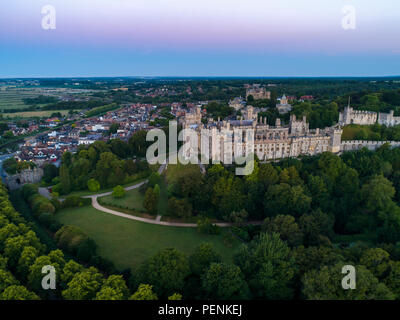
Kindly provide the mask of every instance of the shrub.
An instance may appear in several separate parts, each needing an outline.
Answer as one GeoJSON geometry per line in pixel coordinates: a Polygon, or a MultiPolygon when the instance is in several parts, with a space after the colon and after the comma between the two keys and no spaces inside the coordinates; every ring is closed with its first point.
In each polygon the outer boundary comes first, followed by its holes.
{"type": "Polygon", "coordinates": [[[112,194],[114,198],[121,198],[125,196],[125,190],[122,186],[118,185],[119,186],[114,187],[113,192],[112,194]]]}
{"type": "Polygon", "coordinates": [[[50,227],[55,221],[53,214],[47,212],[40,214],[40,215],[38,219],[40,223],[46,227],[50,227]]]}
{"type": "Polygon", "coordinates": [[[82,243],[86,241],[88,237],[86,233],[76,226],[66,225],[57,231],[54,238],[60,248],[64,249],[72,253],[76,253],[82,243]]]}
{"type": "Polygon", "coordinates": [[[201,233],[208,234],[212,234],[217,235],[215,234],[220,234],[221,231],[219,227],[213,224],[209,218],[201,218],[197,221],[198,231],[201,233]]]}
{"type": "Polygon", "coordinates": [[[89,198],[82,198],[78,196],[69,196],[63,201],[62,206],[63,208],[78,207],[87,206],[85,205],[90,205],[91,201],[91,199],[89,198]]]}
{"type": "Polygon", "coordinates": [[[100,183],[96,180],[92,178],[93,179],[89,179],[87,183],[88,189],[92,192],[96,192],[100,190],[100,183]]]}

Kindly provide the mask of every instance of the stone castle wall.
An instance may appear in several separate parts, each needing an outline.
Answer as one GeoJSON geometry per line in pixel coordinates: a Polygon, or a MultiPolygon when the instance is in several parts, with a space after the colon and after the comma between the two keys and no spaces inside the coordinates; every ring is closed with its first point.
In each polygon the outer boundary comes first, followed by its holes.
{"type": "Polygon", "coordinates": [[[387,143],[388,143],[393,147],[400,147],[400,141],[376,141],[356,140],[350,140],[346,141],[342,141],[341,146],[341,151],[353,151],[363,149],[361,148],[366,147],[370,150],[375,150],[381,146],[387,143]]]}
{"type": "Polygon", "coordinates": [[[33,183],[39,183],[41,180],[43,176],[43,169],[39,168],[36,168],[32,169],[28,169],[24,170],[17,174],[11,175],[7,175],[4,180],[4,181],[6,185],[10,190],[14,190],[19,188],[23,186],[24,184],[33,183]]]}

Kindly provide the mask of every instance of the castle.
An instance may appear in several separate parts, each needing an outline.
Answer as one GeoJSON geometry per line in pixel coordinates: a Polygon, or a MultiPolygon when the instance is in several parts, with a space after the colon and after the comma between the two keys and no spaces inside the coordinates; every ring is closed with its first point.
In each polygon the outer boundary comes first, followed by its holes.
{"type": "Polygon", "coordinates": [[[251,94],[255,100],[266,99],[271,99],[271,92],[266,90],[264,87],[260,87],[259,85],[253,85],[253,86],[246,89],[246,101],[251,94]]]}
{"type": "Polygon", "coordinates": [[[199,141],[204,138],[201,133],[203,129],[210,133],[206,142],[209,151],[208,158],[213,159],[217,159],[225,163],[231,163],[234,156],[233,141],[240,150],[247,150],[247,154],[254,152],[260,160],[263,161],[293,157],[297,157],[301,155],[314,155],[328,151],[335,153],[341,152],[341,138],[342,130],[338,127],[332,127],[321,129],[310,130],[305,116],[301,120],[297,120],[295,115],[291,115],[289,125],[282,126],[280,119],[276,120],[275,126],[269,126],[265,118],[259,118],[250,105],[244,113],[244,118],[242,117],[236,120],[210,121],[206,124],[202,124],[200,120],[194,124],[190,115],[188,121],[184,120],[184,128],[193,130],[197,133],[198,139],[197,146],[200,146],[205,141],[199,141]],[[249,131],[255,133],[251,142],[245,134],[240,142],[236,141],[232,133],[236,131],[249,131]]]}

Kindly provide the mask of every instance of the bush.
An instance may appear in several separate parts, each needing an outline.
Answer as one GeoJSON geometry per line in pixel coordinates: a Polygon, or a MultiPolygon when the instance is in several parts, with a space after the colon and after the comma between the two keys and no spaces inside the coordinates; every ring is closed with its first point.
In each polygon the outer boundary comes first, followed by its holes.
{"type": "Polygon", "coordinates": [[[125,196],[125,190],[122,186],[118,185],[119,186],[114,187],[113,192],[112,194],[114,198],[121,198],[125,196]]]}
{"type": "Polygon", "coordinates": [[[190,203],[185,199],[178,199],[174,197],[173,197],[168,200],[168,215],[173,216],[182,217],[180,218],[190,217],[192,214],[192,207],[190,203]]]}
{"type": "Polygon", "coordinates": [[[76,226],[66,225],[57,231],[54,238],[60,248],[64,249],[72,253],[76,253],[82,244],[89,239],[86,233],[76,226]]]}
{"type": "Polygon", "coordinates": [[[81,243],[77,249],[77,258],[82,261],[87,262],[89,262],[92,258],[92,257],[96,255],[97,245],[93,239],[89,238],[86,239],[86,240],[81,243]]]}
{"type": "Polygon", "coordinates": [[[87,183],[88,189],[92,192],[96,192],[100,190],[100,183],[96,180],[92,178],[93,179],[89,179],[87,183]]]}
{"type": "Polygon", "coordinates": [[[198,230],[200,233],[209,234],[213,234],[215,235],[220,234],[221,231],[219,227],[218,226],[213,224],[209,218],[202,218],[197,221],[198,230]]]}
{"type": "Polygon", "coordinates": [[[38,219],[41,224],[48,228],[49,227],[55,222],[54,215],[50,213],[46,212],[41,214],[40,215],[38,219]]]}
{"type": "Polygon", "coordinates": [[[78,196],[68,196],[62,203],[62,207],[65,208],[76,207],[80,207],[84,206],[92,204],[91,203],[91,199],[89,198],[82,198],[78,196]]]}

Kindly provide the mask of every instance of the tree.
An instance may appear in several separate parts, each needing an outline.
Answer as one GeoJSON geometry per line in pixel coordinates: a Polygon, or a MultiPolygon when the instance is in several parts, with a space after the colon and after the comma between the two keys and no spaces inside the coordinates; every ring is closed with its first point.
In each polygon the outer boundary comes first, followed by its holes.
{"type": "Polygon", "coordinates": [[[96,192],[100,190],[100,184],[96,179],[90,178],[92,179],[89,179],[87,183],[87,188],[88,186],[89,191],[94,192],[96,192]]]}
{"type": "Polygon", "coordinates": [[[29,267],[30,272],[28,276],[28,283],[30,288],[34,291],[41,295],[46,295],[49,293],[44,291],[43,292],[41,283],[43,278],[42,269],[45,265],[50,265],[54,267],[57,275],[61,275],[65,264],[65,262],[63,258],[63,254],[61,250],[51,251],[47,256],[41,256],[36,259],[33,265],[29,267]]]}
{"type": "Polygon", "coordinates": [[[158,300],[157,296],[152,290],[153,286],[145,284],[140,284],[138,290],[131,296],[130,300],[158,300]]]}
{"type": "Polygon", "coordinates": [[[51,164],[45,164],[43,168],[43,179],[46,183],[50,183],[54,178],[58,176],[59,172],[59,170],[55,165],[51,164]]]}
{"type": "Polygon", "coordinates": [[[7,271],[4,269],[0,269],[0,293],[4,291],[7,287],[14,285],[18,285],[19,284],[18,282],[11,273],[12,272],[7,271]]]}
{"type": "Polygon", "coordinates": [[[120,123],[112,123],[110,126],[109,130],[109,134],[113,134],[117,133],[117,129],[118,130],[120,125],[118,124],[120,123]]]}
{"type": "Polygon", "coordinates": [[[114,198],[123,198],[125,195],[125,190],[122,186],[118,185],[119,186],[114,187],[113,192],[112,194],[114,198]]]}
{"type": "Polygon", "coordinates": [[[153,285],[158,296],[163,297],[167,297],[176,292],[181,292],[184,286],[184,279],[191,273],[187,256],[175,249],[163,249],[140,266],[140,277],[141,283],[148,283],[153,285]]]}
{"type": "Polygon", "coordinates": [[[307,196],[304,191],[303,187],[299,185],[291,187],[290,184],[282,183],[277,185],[272,185],[265,194],[264,199],[264,209],[265,213],[269,216],[273,216],[279,214],[288,214],[299,215],[305,213],[310,209],[311,201],[311,197],[307,196]]]}
{"type": "Polygon", "coordinates": [[[304,243],[307,245],[318,245],[322,244],[326,242],[323,237],[331,238],[334,233],[333,231],[334,219],[332,216],[325,213],[318,209],[310,214],[305,214],[300,217],[299,221],[299,225],[301,230],[304,235],[304,243]]]}
{"type": "Polygon", "coordinates": [[[268,233],[278,233],[283,241],[287,241],[288,244],[293,247],[301,244],[302,242],[303,235],[300,229],[293,216],[285,215],[279,215],[273,218],[267,218],[263,221],[262,230],[268,233]]]}
{"type": "Polygon", "coordinates": [[[291,255],[290,250],[286,243],[279,238],[279,234],[274,233],[270,234],[266,233],[262,233],[247,245],[243,245],[234,257],[235,264],[238,265],[244,274],[253,295],[258,298],[269,299],[290,299],[293,294],[292,283],[294,275],[294,261],[291,255]]]}
{"type": "Polygon", "coordinates": [[[60,194],[68,194],[71,190],[72,186],[71,185],[71,180],[69,170],[67,166],[68,165],[63,164],[60,168],[60,186],[59,188],[60,194]]]}
{"type": "Polygon", "coordinates": [[[356,290],[343,290],[341,283],[344,276],[341,272],[344,265],[343,263],[339,263],[333,266],[324,266],[319,270],[312,270],[306,273],[302,279],[303,288],[302,292],[305,298],[309,300],[392,300],[396,297],[384,284],[379,282],[377,278],[364,266],[360,265],[355,266],[356,270],[356,277],[357,281],[356,286],[356,290]]]}
{"type": "Polygon", "coordinates": [[[72,279],[67,285],[67,289],[63,290],[62,293],[63,298],[69,300],[92,300],[100,289],[102,285],[104,280],[102,274],[100,274],[96,268],[90,266],[90,268],[76,274],[72,279]]]}
{"type": "Polygon", "coordinates": [[[182,300],[182,295],[177,293],[172,294],[174,295],[168,297],[168,300],[172,301],[176,300],[174,301],[182,300]]]}
{"type": "Polygon", "coordinates": [[[363,253],[360,259],[360,264],[364,265],[370,271],[379,279],[385,278],[390,271],[390,267],[389,260],[390,262],[390,257],[389,253],[384,250],[380,248],[372,248],[363,252],[363,253]]]}
{"type": "Polygon", "coordinates": [[[84,267],[73,260],[69,260],[65,265],[60,276],[62,289],[63,288],[64,290],[66,288],[68,283],[72,280],[75,275],[83,271],[84,267]]]}
{"type": "Polygon", "coordinates": [[[189,257],[189,262],[192,273],[199,276],[209,267],[211,263],[216,262],[216,263],[221,262],[222,258],[213,248],[212,244],[208,243],[203,243],[196,247],[193,253],[189,257]]]}
{"type": "Polygon", "coordinates": [[[105,280],[101,289],[96,295],[96,300],[123,300],[127,299],[129,292],[128,288],[126,285],[125,281],[121,275],[111,275],[105,280]]]}
{"type": "Polygon", "coordinates": [[[23,250],[19,258],[17,270],[17,272],[21,279],[27,280],[26,279],[29,273],[29,268],[35,261],[39,254],[39,251],[35,248],[31,246],[26,246],[23,250]]]}
{"type": "Polygon", "coordinates": [[[144,208],[151,214],[155,214],[157,213],[158,205],[158,200],[159,198],[157,194],[155,193],[153,188],[148,188],[146,191],[143,203],[144,208]]]}
{"type": "Polygon", "coordinates": [[[218,263],[212,263],[202,278],[202,287],[208,299],[227,300],[236,300],[249,298],[248,288],[241,272],[240,268],[232,264],[218,263]]]}
{"type": "Polygon", "coordinates": [[[366,209],[370,212],[377,212],[385,209],[390,205],[395,194],[395,189],[392,184],[388,179],[381,175],[374,175],[368,182],[362,186],[361,192],[364,205],[366,209]]]}
{"type": "Polygon", "coordinates": [[[34,293],[27,290],[24,286],[18,285],[12,285],[8,287],[0,294],[0,300],[39,300],[39,297],[34,293]]]}
{"type": "Polygon", "coordinates": [[[192,216],[192,207],[190,203],[185,199],[178,199],[174,197],[173,197],[168,200],[168,208],[167,208],[169,216],[175,216],[183,218],[192,216]]]}

